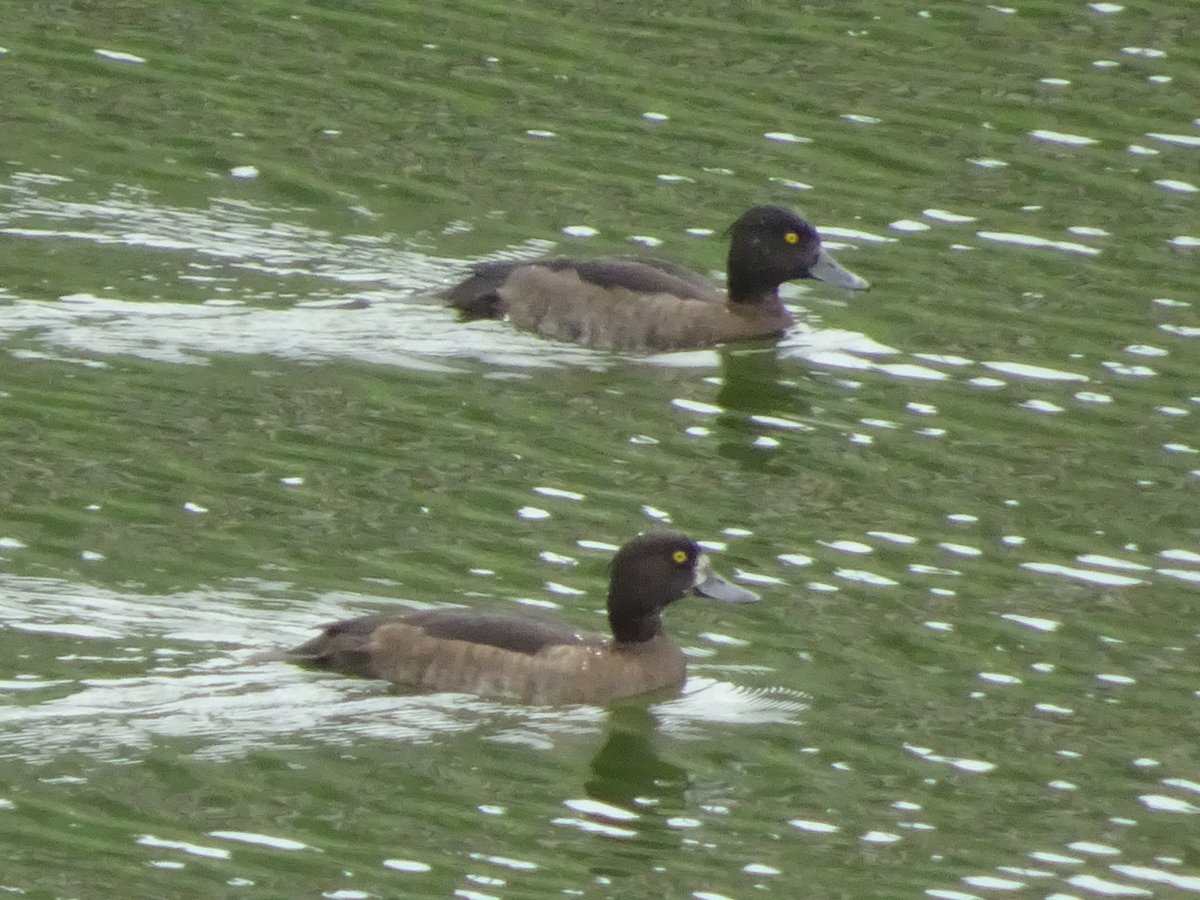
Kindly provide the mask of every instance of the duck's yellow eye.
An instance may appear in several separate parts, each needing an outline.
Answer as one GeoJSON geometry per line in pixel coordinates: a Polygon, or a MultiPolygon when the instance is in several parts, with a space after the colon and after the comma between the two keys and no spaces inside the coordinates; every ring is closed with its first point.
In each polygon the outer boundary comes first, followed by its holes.
{"type": "Polygon", "coordinates": [[[682,564],[686,562],[688,558],[688,554],[683,550],[677,550],[671,555],[676,564],[682,564]]]}
{"type": "Polygon", "coordinates": [[[798,243],[800,238],[797,232],[793,231],[788,231],[783,236],[786,243],[794,245],[798,243]]]}

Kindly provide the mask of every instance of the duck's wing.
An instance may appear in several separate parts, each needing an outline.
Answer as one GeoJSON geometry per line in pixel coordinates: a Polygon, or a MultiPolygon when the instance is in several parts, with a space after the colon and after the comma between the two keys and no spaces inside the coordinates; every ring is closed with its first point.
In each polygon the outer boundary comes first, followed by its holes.
{"type": "Polygon", "coordinates": [[[609,258],[570,261],[574,264],[555,268],[575,268],[581,279],[605,288],[620,288],[634,292],[655,295],[670,295],[686,299],[709,300],[724,302],[724,298],[712,280],[681,265],[665,260],[637,257],[613,257],[609,258]]]}
{"type": "Polygon", "coordinates": [[[455,640],[494,647],[517,653],[532,655],[549,646],[582,643],[587,637],[564,623],[546,619],[523,617],[461,609],[431,609],[404,616],[404,623],[420,627],[425,634],[436,639],[455,640]]]}
{"type": "Polygon", "coordinates": [[[505,314],[501,290],[517,269],[535,267],[555,272],[572,271],[583,281],[607,290],[620,289],[636,294],[676,297],[722,303],[726,299],[711,280],[680,265],[663,260],[635,257],[616,257],[580,259],[563,257],[528,260],[504,260],[488,262],[478,265],[467,279],[447,290],[443,295],[448,304],[458,309],[468,318],[499,318],[505,314]]]}

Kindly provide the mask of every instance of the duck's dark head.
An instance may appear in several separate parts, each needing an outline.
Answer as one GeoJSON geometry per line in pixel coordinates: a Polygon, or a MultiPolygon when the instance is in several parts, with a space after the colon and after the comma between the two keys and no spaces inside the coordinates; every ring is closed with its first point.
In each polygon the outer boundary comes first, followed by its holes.
{"type": "Polygon", "coordinates": [[[869,288],[869,282],[839,265],[822,247],[818,233],[809,223],[790,209],[777,206],[758,206],[750,209],[737,219],[730,228],[730,245],[727,269],[728,290],[730,299],[736,302],[758,302],[775,297],[779,285],[793,279],[814,278],[850,290],[863,290],[869,288]]]}
{"type": "Polygon", "coordinates": [[[660,612],[663,608],[691,593],[727,602],[744,603],[759,600],[757,595],[728,581],[711,569],[707,556],[699,545],[682,534],[657,533],[639,536],[620,547],[612,561],[608,605],[609,620],[616,643],[639,643],[655,637],[661,630],[660,612]]]}

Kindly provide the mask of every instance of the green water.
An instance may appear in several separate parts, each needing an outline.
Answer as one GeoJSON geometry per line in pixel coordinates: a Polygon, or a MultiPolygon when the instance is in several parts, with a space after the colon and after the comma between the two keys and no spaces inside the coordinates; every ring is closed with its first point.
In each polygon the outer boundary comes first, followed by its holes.
{"type": "Polygon", "coordinates": [[[1185,896],[1200,893],[1200,568],[1197,310],[1200,13],[1189,0],[1126,7],[1065,3],[545,5],[477,4],[28,4],[5,19],[0,126],[0,746],[0,888],[31,897],[781,897],[1185,896]],[[546,607],[582,627],[600,627],[608,546],[667,522],[712,546],[716,566],[764,595],[753,608],[680,603],[666,623],[691,655],[685,692],[615,709],[537,709],[452,695],[415,696],[373,684],[245,661],[256,650],[302,641],[322,621],[402,603],[546,607]],[[708,271],[723,266],[723,229],[749,204],[793,204],[820,226],[842,262],[874,283],[866,297],[803,284],[792,296],[803,322],[779,344],[628,358],[551,344],[492,323],[461,324],[422,297],[489,253],[630,251],[630,236],[660,240],[653,252],[708,271]]]}

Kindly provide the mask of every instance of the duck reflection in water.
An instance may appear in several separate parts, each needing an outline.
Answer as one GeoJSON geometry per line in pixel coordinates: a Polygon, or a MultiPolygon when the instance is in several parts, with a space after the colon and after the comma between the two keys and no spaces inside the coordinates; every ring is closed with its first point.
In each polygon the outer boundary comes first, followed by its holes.
{"type": "Polygon", "coordinates": [[[597,800],[627,809],[635,805],[636,798],[653,798],[671,808],[682,807],[690,778],[686,770],[662,759],[654,749],[652,740],[656,730],[656,722],[650,709],[643,705],[628,704],[610,709],[607,735],[591,762],[591,776],[584,785],[588,796],[597,800]]]}

